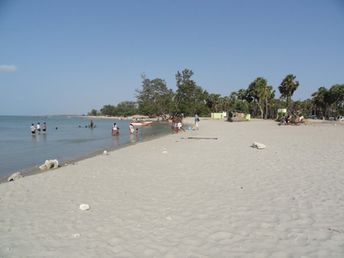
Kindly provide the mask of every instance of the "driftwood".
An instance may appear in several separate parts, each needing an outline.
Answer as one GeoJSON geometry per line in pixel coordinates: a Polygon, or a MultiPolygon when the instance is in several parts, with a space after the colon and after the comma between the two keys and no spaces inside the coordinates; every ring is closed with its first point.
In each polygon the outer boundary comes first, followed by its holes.
{"type": "Polygon", "coordinates": [[[199,139],[212,140],[216,140],[219,138],[213,137],[187,137],[187,139],[197,139],[198,140],[199,139]]]}

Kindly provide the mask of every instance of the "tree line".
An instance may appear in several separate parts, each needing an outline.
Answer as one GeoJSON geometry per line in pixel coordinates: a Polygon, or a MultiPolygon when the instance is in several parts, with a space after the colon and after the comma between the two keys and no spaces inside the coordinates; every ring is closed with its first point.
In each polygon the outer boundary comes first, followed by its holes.
{"type": "Polygon", "coordinates": [[[258,77],[249,84],[247,88],[232,92],[227,96],[221,96],[221,94],[211,93],[199,86],[192,78],[194,74],[192,70],[186,69],[175,74],[177,88],[175,92],[169,88],[164,80],[159,78],[151,79],[142,74],[142,87],[136,90],[136,101],[124,101],[116,105],[104,105],[100,110],[92,109],[87,115],[122,116],[130,116],[136,114],[140,114],[153,117],[158,116],[163,118],[167,118],[176,114],[183,114],[186,116],[193,116],[197,114],[201,116],[210,116],[211,112],[235,111],[249,113],[254,117],[258,117],[267,119],[272,118],[276,118],[278,109],[285,108],[290,112],[297,112],[306,117],[313,116],[329,118],[344,115],[344,84],[338,84],[334,85],[329,88],[321,87],[311,95],[311,98],[304,100],[293,101],[292,96],[299,86],[298,82],[295,75],[289,74],[283,79],[278,87],[280,98],[275,98],[275,90],[264,77],[258,77]]]}

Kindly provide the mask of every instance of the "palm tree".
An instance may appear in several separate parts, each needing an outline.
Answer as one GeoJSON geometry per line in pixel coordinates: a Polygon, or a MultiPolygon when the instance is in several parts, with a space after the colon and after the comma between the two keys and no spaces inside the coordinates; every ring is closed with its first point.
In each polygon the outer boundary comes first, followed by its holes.
{"type": "Polygon", "coordinates": [[[279,90],[281,94],[281,98],[286,98],[287,106],[288,109],[289,107],[291,97],[298,87],[299,86],[299,82],[295,80],[296,78],[297,77],[292,74],[288,74],[283,80],[280,85],[279,88],[279,90]]]}
{"type": "Polygon", "coordinates": [[[330,101],[332,104],[332,109],[336,115],[343,114],[344,108],[344,84],[335,84],[337,85],[333,85],[329,90],[330,97],[330,101]]]}
{"type": "Polygon", "coordinates": [[[258,106],[260,111],[261,117],[262,119],[264,117],[266,119],[268,115],[268,106],[269,102],[274,96],[274,91],[272,88],[272,86],[268,86],[266,78],[258,77],[249,85],[249,87],[247,91],[247,100],[250,102],[254,101],[255,102],[256,102],[258,106]],[[265,112],[264,109],[264,105],[265,107],[265,112]]]}
{"type": "Polygon", "coordinates": [[[312,94],[312,100],[317,109],[320,109],[321,111],[322,116],[326,116],[327,115],[328,105],[329,93],[328,89],[324,87],[320,87],[317,91],[312,94]]]}
{"type": "Polygon", "coordinates": [[[231,92],[231,93],[228,98],[228,108],[232,109],[233,110],[242,112],[247,113],[249,112],[249,108],[248,103],[246,99],[246,91],[245,89],[241,89],[235,92],[231,92]]]}

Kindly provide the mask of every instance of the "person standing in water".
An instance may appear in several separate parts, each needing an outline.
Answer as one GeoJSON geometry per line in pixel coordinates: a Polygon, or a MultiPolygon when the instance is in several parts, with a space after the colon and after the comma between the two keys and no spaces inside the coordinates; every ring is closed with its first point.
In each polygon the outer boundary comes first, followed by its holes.
{"type": "Polygon", "coordinates": [[[135,129],[133,124],[131,122],[129,125],[129,133],[132,134],[134,133],[135,129]]]}
{"type": "Polygon", "coordinates": [[[39,121],[36,126],[36,129],[39,134],[41,132],[41,128],[40,123],[39,121]]]}
{"type": "Polygon", "coordinates": [[[32,136],[33,134],[34,136],[36,132],[36,128],[33,123],[30,128],[32,136]]]}
{"type": "Polygon", "coordinates": [[[119,133],[119,129],[116,123],[114,123],[112,127],[112,135],[118,135],[119,133]]]}
{"type": "Polygon", "coordinates": [[[46,133],[47,127],[46,122],[43,122],[42,129],[43,133],[46,133]]]}

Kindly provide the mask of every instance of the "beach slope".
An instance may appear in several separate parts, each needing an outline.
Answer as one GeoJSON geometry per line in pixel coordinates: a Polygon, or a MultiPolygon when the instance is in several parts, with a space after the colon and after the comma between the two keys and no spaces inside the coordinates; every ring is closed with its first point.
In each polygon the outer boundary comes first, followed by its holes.
{"type": "Polygon", "coordinates": [[[0,257],[194,257],[227,257],[344,257],[344,126],[328,124],[293,126],[279,126],[273,121],[254,120],[249,122],[233,123],[201,119],[199,131],[188,131],[144,142],[88,159],[48,172],[22,178],[13,182],[0,184],[0,257]],[[261,150],[250,147],[253,142],[263,143],[267,147],[261,150]],[[79,209],[80,204],[88,204],[91,209],[83,211],[79,209]]]}

